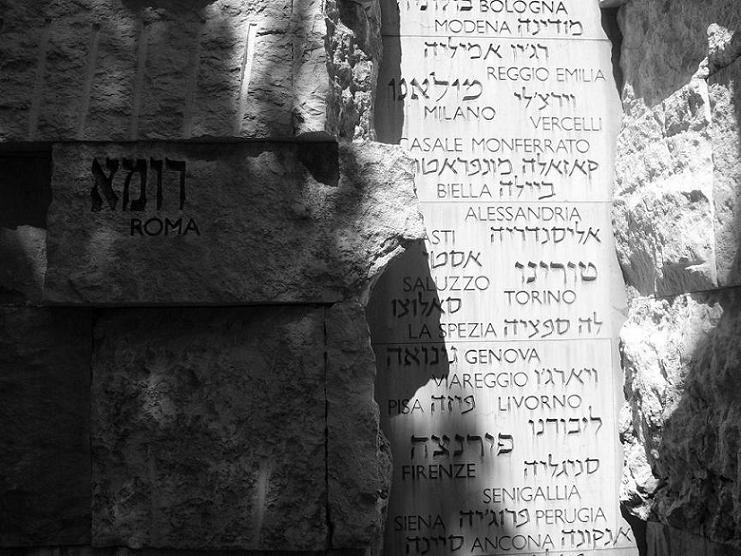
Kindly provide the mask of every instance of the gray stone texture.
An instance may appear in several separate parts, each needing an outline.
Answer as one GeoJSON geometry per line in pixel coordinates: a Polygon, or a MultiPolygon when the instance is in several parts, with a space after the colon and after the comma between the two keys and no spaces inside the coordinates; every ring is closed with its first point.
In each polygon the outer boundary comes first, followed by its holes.
{"type": "Polygon", "coordinates": [[[51,0],[33,3],[1,0],[3,27],[0,33],[2,118],[0,141],[57,140],[103,140],[172,139],[198,137],[289,137],[326,132],[329,83],[325,45],[325,17],[320,0],[154,0],[51,0]]]}
{"type": "Polygon", "coordinates": [[[96,324],[93,372],[93,545],[192,549],[321,550],[328,546],[325,434],[325,369],[323,308],[286,307],[282,308],[111,310],[96,324]]]}
{"type": "Polygon", "coordinates": [[[34,201],[10,212],[0,186],[0,302],[78,306],[71,309],[0,309],[0,417],[11,424],[0,454],[0,548],[0,554],[91,556],[120,554],[170,555],[229,549],[251,554],[359,556],[380,545],[391,472],[388,449],[380,433],[374,393],[375,364],[363,308],[371,284],[407,243],[425,236],[414,190],[411,161],[396,147],[371,142],[377,67],[381,56],[379,10],[374,0],[47,0],[35,3],[0,0],[0,143],[30,151],[40,142],[53,142],[52,205],[47,194],[11,192],[9,197],[34,201]],[[141,179],[127,167],[141,160],[147,171],[147,204],[141,203],[141,179]],[[167,160],[185,161],[185,202],[181,208],[178,169],[168,167],[167,160]],[[109,192],[107,159],[119,164],[109,192]],[[162,199],[157,197],[158,160],[162,165],[162,199]],[[15,218],[28,209],[35,220],[15,218]],[[126,175],[131,175],[128,198],[124,194],[126,175]],[[96,308],[94,333],[89,305],[96,308]],[[92,160],[100,164],[97,183],[92,160]]]}
{"type": "Polygon", "coordinates": [[[676,555],[699,556],[741,556],[741,551],[731,546],[712,542],[702,537],[655,522],[649,522],[647,533],[648,543],[646,556],[669,556],[676,555]]]}
{"type": "Polygon", "coordinates": [[[50,303],[97,305],[186,304],[190,305],[295,302],[332,302],[366,295],[370,283],[407,241],[420,238],[424,233],[414,194],[411,162],[396,148],[369,143],[338,146],[334,143],[197,145],[136,143],[132,144],[58,144],[54,150],[53,200],[48,219],[48,263],[43,298],[50,303]],[[164,167],[161,209],[156,208],[157,171],[151,160],[185,161],[185,202],[180,210],[178,172],[164,167]],[[126,202],[124,159],[147,165],[147,204],[143,210],[131,210],[140,197],[139,177],[134,174],[126,202]],[[113,209],[102,186],[97,187],[91,166],[96,159],[108,176],[107,158],[120,165],[111,185],[116,196],[113,209]],[[97,204],[90,198],[95,186],[99,196],[97,204]],[[191,218],[199,230],[187,229],[191,218]]]}
{"type": "Polygon", "coordinates": [[[90,542],[90,461],[89,438],[91,316],[88,310],[48,309],[0,307],[0,476],[0,546],[31,546],[84,544],[90,542]]]}
{"type": "Polygon", "coordinates": [[[15,228],[0,227],[0,299],[6,296],[21,301],[29,301],[37,303],[41,301],[46,267],[46,231],[42,228],[30,226],[19,226],[15,228]]]}
{"type": "Polygon", "coordinates": [[[628,285],[642,294],[670,295],[739,283],[736,260],[739,165],[739,136],[738,131],[739,91],[733,84],[740,74],[741,41],[733,38],[734,31],[741,23],[741,17],[734,2],[723,0],[699,3],[679,0],[666,3],[631,1],[620,9],[620,24],[624,35],[621,62],[625,83],[623,90],[624,120],[618,140],[614,215],[619,257],[628,285]]]}
{"type": "Polygon", "coordinates": [[[620,426],[626,459],[622,498],[629,511],[648,522],[649,555],[664,556],[679,554],[736,554],[741,547],[741,477],[738,465],[738,439],[741,434],[741,400],[738,396],[741,365],[741,293],[738,254],[741,183],[740,98],[738,83],[741,78],[741,15],[735,2],[673,0],[662,3],[632,0],[621,4],[619,19],[623,35],[622,58],[624,119],[618,142],[614,219],[617,249],[630,294],[628,319],[621,333],[626,399],[620,426]]]}
{"type": "Polygon", "coordinates": [[[392,472],[389,447],[380,431],[378,408],[374,396],[376,365],[364,308],[356,303],[337,304],[327,311],[326,323],[328,366],[327,388],[328,466],[329,517],[332,524],[332,546],[336,548],[374,547],[381,539],[392,472]]]}

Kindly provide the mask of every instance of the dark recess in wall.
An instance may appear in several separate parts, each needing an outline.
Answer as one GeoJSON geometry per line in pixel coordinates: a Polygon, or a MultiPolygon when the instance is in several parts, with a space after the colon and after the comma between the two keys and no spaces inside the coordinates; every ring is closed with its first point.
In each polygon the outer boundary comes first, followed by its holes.
{"type": "Polygon", "coordinates": [[[333,142],[323,142],[319,143],[298,143],[298,158],[316,180],[328,186],[337,187],[339,183],[339,148],[337,143],[333,142]]]}
{"type": "Polygon", "coordinates": [[[51,174],[52,168],[51,147],[35,146],[15,149],[10,147],[0,150],[0,227],[16,229],[19,225],[27,225],[46,229],[46,214],[51,201],[51,174]]]}
{"type": "Polygon", "coordinates": [[[620,63],[620,58],[623,36],[618,23],[618,15],[619,7],[602,9],[601,16],[603,29],[612,44],[612,56],[611,58],[613,71],[613,75],[619,95],[621,95],[624,83],[624,79],[622,69],[620,63]]]}

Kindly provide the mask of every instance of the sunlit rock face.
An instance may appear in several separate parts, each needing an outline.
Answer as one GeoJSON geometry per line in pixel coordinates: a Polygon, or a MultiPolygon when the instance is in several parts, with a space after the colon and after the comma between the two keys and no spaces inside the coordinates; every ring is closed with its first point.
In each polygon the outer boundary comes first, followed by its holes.
{"type": "Polygon", "coordinates": [[[741,19],[733,2],[719,1],[702,4],[676,1],[662,4],[633,1],[621,8],[620,21],[624,36],[621,63],[625,81],[623,91],[624,121],[619,139],[614,213],[619,255],[628,283],[642,294],[670,295],[739,283],[736,255],[738,182],[741,175],[738,126],[739,93],[735,83],[741,70],[738,60],[741,44],[735,32],[741,19]]]}
{"type": "Polygon", "coordinates": [[[700,3],[677,0],[661,3],[632,0],[620,7],[619,20],[623,36],[621,66],[625,82],[622,92],[625,115],[618,143],[616,185],[613,216],[619,257],[632,299],[621,340],[627,402],[624,409],[622,438],[626,452],[623,498],[631,513],[656,522],[648,527],[649,554],[725,553],[713,544],[741,545],[741,519],[737,457],[741,407],[736,393],[741,385],[741,364],[738,357],[739,311],[739,197],[741,190],[740,96],[738,84],[741,73],[741,16],[735,3],[721,0],[700,3]]]}
{"type": "Polygon", "coordinates": [[[424,233],[415,195],[411,160],[397,147],[373,143],[372,110],[380,51],[379,9],[375,2],[300,0],[64,0],[36,3],[0,0],[0,415],[5,426],[0,432],[0,551],[78,555],[148,549],[301,553],[365,554],[380,543],[390,478],[388,449],[380,432],[374,392],[375,362],[364,311],[371,286],[386,266],[424,233]]]}

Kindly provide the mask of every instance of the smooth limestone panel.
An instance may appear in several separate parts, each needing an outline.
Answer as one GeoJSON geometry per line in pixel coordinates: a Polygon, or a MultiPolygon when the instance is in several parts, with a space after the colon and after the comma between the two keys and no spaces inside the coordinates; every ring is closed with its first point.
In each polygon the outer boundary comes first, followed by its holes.
{"type": "Polygon", "coordinates": [[[604,39],[605,35],[600,23],[600,16],[595,17],[596,2],[565,0],[400,0],[394,3],[383,1],[383,33],[389,35],[439,37],[446,39],[480,37],[516,38],[577,40],[584,39],[604,39]]]}
{"type": "Polygon", "coordinates": [[[619,494],[622,466],[617,417],[622,400],[616,335],[623,292],[614,250],[610,204],[620,106],[611,62],[612,48],[603,30],[598,2],[498,0],[390,0],[384,3],[384,56],[375,108],[379,140],[400,144],[415,160],[418,190],[428,236],[388,268],[375,288],[368,315],[379,368],[376,390],[383,428],[390,439],[394,465],[385,542],[387,556],[430,555],[531,554],[636,555],[633,531],[620,515],[619,494]]]}

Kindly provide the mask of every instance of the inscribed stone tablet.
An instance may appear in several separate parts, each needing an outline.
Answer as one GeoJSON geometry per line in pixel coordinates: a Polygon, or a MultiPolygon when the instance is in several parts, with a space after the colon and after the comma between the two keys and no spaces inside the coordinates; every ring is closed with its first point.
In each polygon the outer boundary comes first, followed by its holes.
{"type": "Polygon", "coordinates": [[[380,139],[402,145],[414,158],[428,236],[389,268],[376,287],[369,314],[379,369],[377,392],[383,423],[392,444],[394,475],[384,551],[390,556],[516,554],[635,554],[632,532],[620,516],[618,491],[622,466],[616,423],[619,391],[616,387],[615,307],[619,302],[609,204],[619,104],[611,66],[611,48],[602,30],[597,2],[534,0],[390,0],[384,3],[384,64],[380,72],[376,122],[380,139]]]}
{"type": "Polygon", "coordinates": [[[136,144],[58,145],[54,152],[53,199],[48,218],[48,266],[44,295],[48,302],[73,304],[235,304],[270,302],[330,302],[361,294],[375,273],[384,266],[403,240],[422,237],[419,212],[414,201],[409,160],[398,150],[367,143],[362,149],[330,143],[288,144],[136,144]]]}

